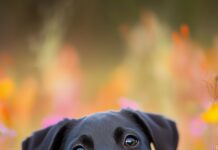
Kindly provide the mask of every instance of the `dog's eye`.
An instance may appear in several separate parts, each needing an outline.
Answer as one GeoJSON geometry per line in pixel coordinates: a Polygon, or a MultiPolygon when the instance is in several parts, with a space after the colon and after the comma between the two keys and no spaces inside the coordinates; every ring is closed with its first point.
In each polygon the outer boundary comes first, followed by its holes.
{"type": "Polygon", "coordinates": [[[75,146],[72,150],[85,150],[85,148],[81,145],[77,145],[79,146],[75,146]]]}
{"type": "Polygon", "coordinates": [[[132,135],[127,135],[129,136],[126,136],[124,143],[125,146],[130,147],[135,147],[139,142],[138,138],[136,136],[132,135]]]}

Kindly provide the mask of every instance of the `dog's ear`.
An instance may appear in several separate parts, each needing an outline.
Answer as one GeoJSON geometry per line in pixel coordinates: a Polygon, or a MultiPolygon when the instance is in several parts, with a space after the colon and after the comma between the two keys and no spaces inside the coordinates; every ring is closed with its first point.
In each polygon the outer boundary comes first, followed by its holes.
{"type": "Polygon", "coordinates": [[[24,140],[22,144],[22,150],[53,150],[60,149],[60,146],[61,148],[63,137],[64,139],[65,132],[69,127],[69,126],[72,122],[72,120],[66,119],[64,119],[64,120],[54,125],[38,131],[34,133],[33,134],[33,135],[24,140]]]}
{"type": "Polygon", "coordinates": [[[162,116],[154,114],[146,113],[138,111],[130,110],[122,110],[122,112],[126,114],[134,120],[137,124],[150,139],[153,143],[156,150],[175,150],[177,149],[179,137],[177,129],[175,122],[172,121],[162,116]]]}

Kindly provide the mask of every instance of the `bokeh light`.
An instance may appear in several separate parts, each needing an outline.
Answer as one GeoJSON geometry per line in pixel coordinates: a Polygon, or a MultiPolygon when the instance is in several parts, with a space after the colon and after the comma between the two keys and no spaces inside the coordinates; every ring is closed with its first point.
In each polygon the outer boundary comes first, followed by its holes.
{"type": "Polygon", "coordinates": [[[66,117],[77,118],[100,111],[117,110],[125,108],[139,109],[143,111],[162,114],[176,121],[180,133],[179,150],[201,150],[210,149],[218,143],[218,32],[217,28],[218,22],[217,2],[207,1],[192,2],[180,0],[176,1],[168,0],[149,1],[145,2],[141,0],[115,0],[107,1],[101,0],[85,1],[73,0],[17,1],[0,1],[0,149],[9,150],[20,149],[22,141],[34,131],[51,125],[66,117]]]}

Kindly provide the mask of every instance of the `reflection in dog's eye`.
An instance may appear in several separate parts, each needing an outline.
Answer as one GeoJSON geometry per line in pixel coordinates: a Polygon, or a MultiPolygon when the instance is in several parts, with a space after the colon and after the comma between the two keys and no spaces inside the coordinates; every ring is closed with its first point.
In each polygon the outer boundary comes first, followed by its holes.
{"type": "Polygon", "coordinates": [[[133,135],[130,135],[126,136],[124,143],[125,146],[130,147],[135,147],[138,143],[139,142],[138,138],[133,135]]]}
{"type": "Polygon", "coordinates": [[[77,145],[79,146],[76,146],[72,149],[75,150],[85,150],[85,148],[81,145],[77,145]]]}

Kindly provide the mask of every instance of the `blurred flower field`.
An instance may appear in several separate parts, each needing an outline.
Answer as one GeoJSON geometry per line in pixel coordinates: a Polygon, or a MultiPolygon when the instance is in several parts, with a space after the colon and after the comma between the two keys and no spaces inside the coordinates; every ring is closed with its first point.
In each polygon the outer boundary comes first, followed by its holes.
{"type": "MultiPolygon", "coordinates": [[[[87,64],[92,63],[82,57],[79,49],[74,42],[65,40],[61,28],[62,24],[59,18],[62,14],[58,13],[49,18],[50,22],[44,24],[39,40],[31,41],[31,48],[36,54],[36,58],[31,61],[17,60],[16,54],[11,51],[0,49],[0,148],[6,150],[14,150],[19,149],[23,139],[29,135],[35,130],[46,127],[53,124],[66,117],[78,118],[91,113],[110,110],[116,110],[129,107],[133,109],[139,109],[148,112],[160,113],[174,119],[177,123],[179,129],[180,137],[179,150],[202,150],[211,149],[213,144],[218,144],[218,43],[218,35],[213,38],[211,46],[206,48],[198,42],[191,36],[192,32],[189,28],[189,24],[182,24],[178,29],[174,30],[165,25],[152,11],[146,10],[142,10],[139,14],[139,19],[134,25],[123,22],[118,26],[116,31],[124,45],[124,52],[118,63],[114,65],[113,60],[114,58],[109,55],[111,60],[108,64],[108,68],[98,68],[98,65],[89,67],[84,67],[84,62],[87,64]],[[17,66],[18,61],[23,61],[27,69],[22,75],[18,74],[21,72],[17,66]]],[[[104,64],[106,57],[101,59],[100,63],[104,64]]],[[[90,54],[89,58],[95,55],[98,57],[98,53],[90,54]]]]}

